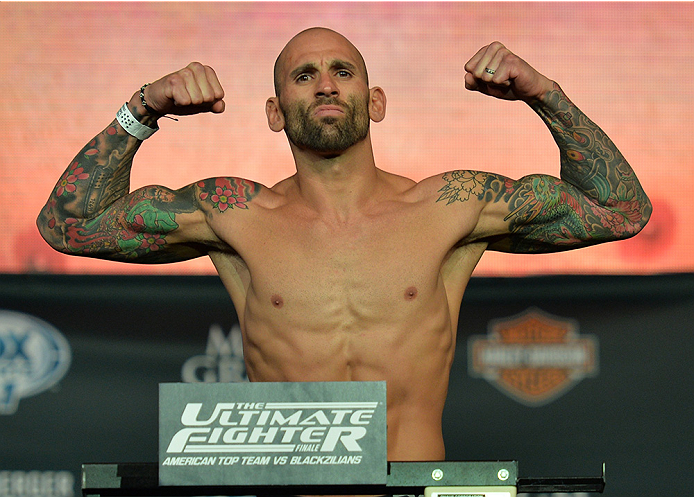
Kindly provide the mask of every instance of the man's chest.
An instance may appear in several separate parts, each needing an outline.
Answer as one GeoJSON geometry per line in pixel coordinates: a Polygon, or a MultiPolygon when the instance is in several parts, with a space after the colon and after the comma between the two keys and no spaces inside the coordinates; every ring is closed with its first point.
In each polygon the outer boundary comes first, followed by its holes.
{"type": "Polygon", "coordinates": [[[351,307],[369,312],[370,307],[382,312],[384,307],[415,300],[435,291],[439,284],[440,269],[448,250],[446,244],[436,232],[436,226],[417,215],[400,212],[398,216],[387,214],[361,217],[358,221],[343,223],[327,223],[317,219],[298,219],[278,213],[268,216],[251,227],[246,227],[234,238],[235,247],[243,261],[250,287],[261,304],[268,302],[274,305],[294,305],[301,308],[313,308],[317,305],[351,307]]]}

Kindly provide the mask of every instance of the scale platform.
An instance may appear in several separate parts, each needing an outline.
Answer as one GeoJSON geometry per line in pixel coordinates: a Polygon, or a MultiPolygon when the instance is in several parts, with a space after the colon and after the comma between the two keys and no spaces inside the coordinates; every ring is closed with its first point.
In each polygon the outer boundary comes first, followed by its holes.
{"type": "Polygon", "coordinates": [[[159,486],[159,467],[157,463],[104,463],[82,464],[82,497],[137,496],[190,496],[283,495],[423,495],[427,497],[515,497],[517,493],[590,492],[602,493],[605,486],[605,464],[599,477],[518,477],[518,461],[447,461],[443,462],[387,462],[388,471],[385,485],[305,485],[297,486],[259,485],[209,486],[193,485],[159,486]]]}

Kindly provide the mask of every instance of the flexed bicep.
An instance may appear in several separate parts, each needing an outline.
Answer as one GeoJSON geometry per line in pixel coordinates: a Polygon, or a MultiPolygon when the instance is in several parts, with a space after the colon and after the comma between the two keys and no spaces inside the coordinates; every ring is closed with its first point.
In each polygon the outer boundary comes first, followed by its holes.
{"type": "Polygon", "coordinates": [[[94,217],[84,218],[66,217],[57,221],[59,214],[51,212],[56,221],[52,223],[55,231],[52,246],[67,254],[141,263],[160,263],[180,261],[206,254],[205,246],[215,241],[206,227],[203,213],[199,211],[194,199],[195,187],[191,186],[175,191],[159,186],[150,186],[142,188],[120,198],[94,217]]]}

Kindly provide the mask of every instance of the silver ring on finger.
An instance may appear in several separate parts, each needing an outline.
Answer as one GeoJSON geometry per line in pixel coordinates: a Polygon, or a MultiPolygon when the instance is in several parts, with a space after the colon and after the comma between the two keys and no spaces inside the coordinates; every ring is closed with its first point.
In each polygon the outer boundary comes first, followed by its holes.
{"type": "Polygon", "coordinates": [[[484,69],[485,72],[491,75],[494,75],[496,71],[497,70],[491,69],[487,67],[487,68],[484,69]]]}

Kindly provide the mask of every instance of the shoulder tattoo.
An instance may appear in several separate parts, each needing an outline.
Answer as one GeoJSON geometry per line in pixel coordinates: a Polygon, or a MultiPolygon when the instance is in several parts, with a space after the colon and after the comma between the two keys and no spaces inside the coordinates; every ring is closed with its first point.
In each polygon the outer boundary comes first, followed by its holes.
{"type": "Polygon", "coordinates": [[[261,184],[239,178],[231,177],[220,177],[201,181],[197,183],[199,190],[199,199],[201,203],[210,206],[217,211],[222,213],[228,210],[239,209],[248,209],[248,204],[260,192],[261,184]]]}
{"type": "Polygon", "coordinates": [[[468,201],[472,196],[480,200],[485,199],[498,201],[499,197],[509,193],[512,185],[507,183],[500,177],[496,175],[478,171],[462,170],[456,170],[445,173],[442,177],[446,184],[439,191],[440,195],[436,202],[444,202],[449,205],[455,202],[463,202],[468,201]]]}

